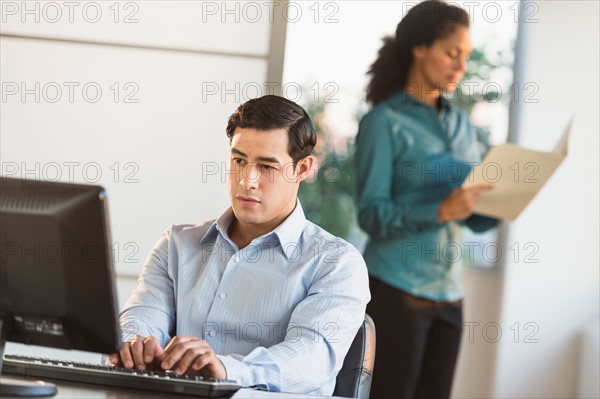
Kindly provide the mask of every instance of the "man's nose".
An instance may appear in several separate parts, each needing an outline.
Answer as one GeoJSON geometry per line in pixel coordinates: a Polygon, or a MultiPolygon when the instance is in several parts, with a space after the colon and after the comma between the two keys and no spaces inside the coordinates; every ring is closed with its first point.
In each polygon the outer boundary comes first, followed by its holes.
{"type": "Polygon", "coordinates": [[[247,191],[257,188],[261,176],[260,169],[256,165],[252,164],[248,164],[242,171],[242,177],[241,175],[240,185],[247,191]]]}

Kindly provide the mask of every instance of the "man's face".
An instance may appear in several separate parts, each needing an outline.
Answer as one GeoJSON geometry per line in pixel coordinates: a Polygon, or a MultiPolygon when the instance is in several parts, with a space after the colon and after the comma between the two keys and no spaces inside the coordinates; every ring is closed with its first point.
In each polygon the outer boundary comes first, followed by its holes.
{"type": "Polygon", "coordinates": [[[230,144],[230,155],[228,181],[230,199],[234,213],[241,228],[248,228],[261,231],[265,233],[275,228],[292,212],[295,206],[299,183],[307,174],[305,162],[300,161],[295,169],[292,159],[288,153],[288,132],[284,129],[277,129],[266,131],[237,127],[230,144]]]}

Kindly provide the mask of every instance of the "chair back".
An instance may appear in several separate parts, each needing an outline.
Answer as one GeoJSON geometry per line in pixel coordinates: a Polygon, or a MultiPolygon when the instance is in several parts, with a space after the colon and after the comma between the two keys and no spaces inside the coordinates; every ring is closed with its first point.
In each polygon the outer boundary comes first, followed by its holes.
{"type": "Polygon", "coordinates": [[[344,360],[343,366],[337,376],[335,389],[332,396],[337,396],[353,398],[368,399],[369,397],[375,358],[375,354],[376,336],[374,323],[370,316],[366,314],[363,324],[359,329],[344,360]]]}

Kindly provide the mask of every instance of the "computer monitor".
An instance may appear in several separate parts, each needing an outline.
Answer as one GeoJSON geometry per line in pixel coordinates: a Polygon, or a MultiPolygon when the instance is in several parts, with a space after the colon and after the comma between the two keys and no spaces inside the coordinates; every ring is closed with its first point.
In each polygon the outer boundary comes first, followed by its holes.
{"type": "MultiPolygon", "coordinates": [[[[0,176],[0,325],[2,334],[1,351],[3,356],[5,341],[103,353],[112,353],[118,350],[120,343],[114,269],[112,258],[106,194],[101,186],[17,179],[0,176]]],[[[1,381],[3,393],[49,395],[55,387],[44,384],[19,388],[3,377],[1,381]]]]}

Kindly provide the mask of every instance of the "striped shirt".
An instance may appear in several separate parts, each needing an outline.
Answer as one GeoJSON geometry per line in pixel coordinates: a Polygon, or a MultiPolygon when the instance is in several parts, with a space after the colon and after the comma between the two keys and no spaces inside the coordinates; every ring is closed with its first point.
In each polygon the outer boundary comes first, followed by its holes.
{"type": "Polygon", "coordinates": [[[174,225],[167,229],[147,258],[136,289],[125,305],[120,320],[125,342],[134,334],[156,337],[164,347],[174,335],[203,337],[225,365],[228,379],[235,379],[244,386],[258,386],[274,391],[329,395],[333,392],[336,376],[353,339],[363,320],[366,305],[370,298],[366,267],[360,252],[343,240],[333,236],[307,220],[298,201],[295,209],[284,222],[271,232],[255,239],[240,251],[226,233],[234,215],[231,207],[216,221],[198,225],[174,225]]]}

